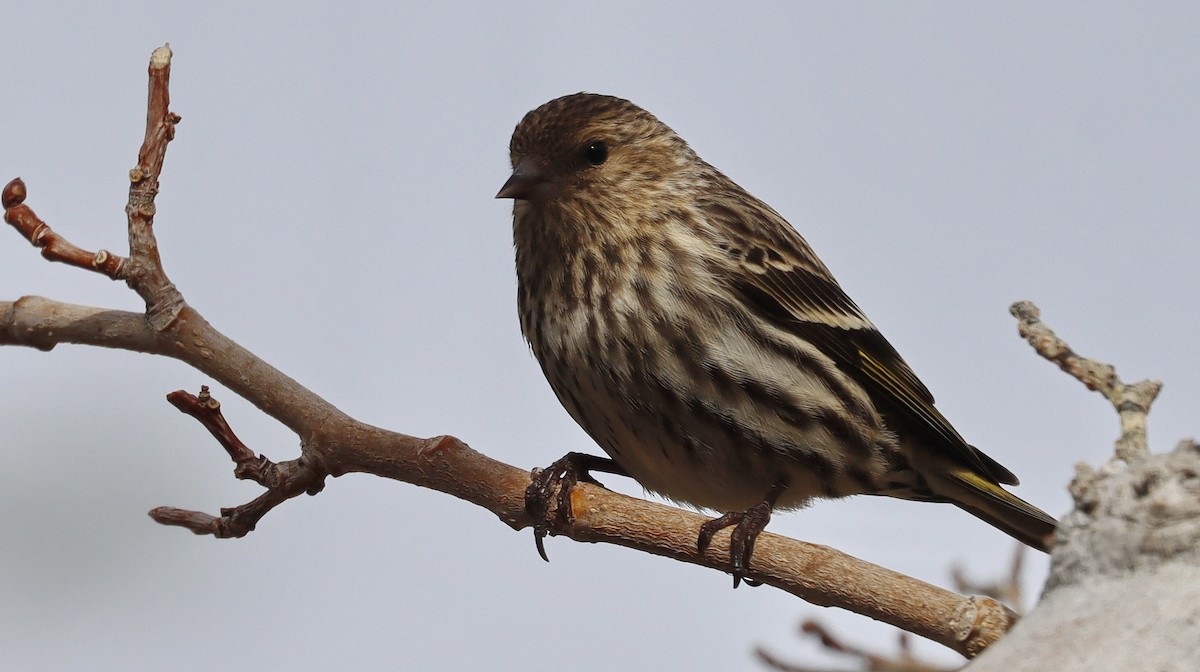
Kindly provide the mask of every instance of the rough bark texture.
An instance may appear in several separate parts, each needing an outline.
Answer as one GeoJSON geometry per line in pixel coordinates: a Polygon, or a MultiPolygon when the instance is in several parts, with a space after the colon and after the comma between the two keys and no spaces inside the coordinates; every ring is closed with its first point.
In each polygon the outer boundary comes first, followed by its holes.
{"type": "Polygon", "coordinates": [[[1038,605],[1012,632],[967,667],[972,672],[998,671],[1013,672],[1054,670],[1058,672],[1136,670],[1193,672],[1200,669],[1200,499],[1200,444],[1185,440],[1170,454],[1152,455],[1130,464],[1114,461],[1097,470],[1080,466],[1072,487],[1076,508],[1062,521],[1053,553],[1050,579],[1038,605]]]}

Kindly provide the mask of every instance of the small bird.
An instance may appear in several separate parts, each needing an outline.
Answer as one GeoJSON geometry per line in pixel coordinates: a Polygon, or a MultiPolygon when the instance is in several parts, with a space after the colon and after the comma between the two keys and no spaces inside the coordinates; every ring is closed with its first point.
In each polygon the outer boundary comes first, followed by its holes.
{"type": "Polygon", "coordinates": [[[966,442],[935,407],[932,395],[839,284],[803,238],[779,214],[704,161],[673,130],[630,101],[610,96],[582,93],[557,98],[525,114],[509,143],[513,172],[496,197],[514,199],[513,229],[521,329],[553,390],[567,411],[615,462],[573,453],[572,466],[628,474],[646,489],[679,503],[728,513],[702,526],[698,540],[702,551],[717,530],[732,525],[731,562],[735,583],[748,571],[754,542],[775,509],[796,509],[812,499],[867,494],[954,504],[1024,543],[1045,552],[1056,526],[1055,519],[1000,487],[1019,483],[1011,471],[966,442]]]}

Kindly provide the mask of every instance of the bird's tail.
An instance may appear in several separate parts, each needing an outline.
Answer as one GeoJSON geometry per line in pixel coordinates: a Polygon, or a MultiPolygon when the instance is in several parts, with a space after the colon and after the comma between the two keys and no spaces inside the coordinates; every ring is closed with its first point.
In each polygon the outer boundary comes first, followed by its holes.
{"type": "Polygon", "coordinates": [[[936,494],[1025,544],[1047,553],[1049,545],[1058,524],[1053,517],[1009,492],[988,478],[968,469],[960,467],[941,472],[934,483],[929,484],[936,494]]]}

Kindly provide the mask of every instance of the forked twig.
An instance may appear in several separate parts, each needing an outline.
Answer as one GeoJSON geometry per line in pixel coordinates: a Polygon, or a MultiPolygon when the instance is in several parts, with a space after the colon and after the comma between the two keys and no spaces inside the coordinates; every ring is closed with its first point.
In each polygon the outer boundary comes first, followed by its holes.
{"type": "Polygon", "coordinates": [[[1117,375],[1114,366],[1079,356],[1040,319],[1040,309],[1030,301],[1020,301],[1011,306],[1010,311],[1019,321],[1019,332],[1042,357],[1054,363],[1061,369],[1084,384],[1090,390],[1097,391],[1106,397],[1117,411],[1121,424],[1121,435],[1116,442],[1116,457],[1128,463],[1150,455],[1146,420],[1152,404],[1162,387],[1162,382],[1155,380],[1143,380],[1131,385],[1123,383],[1117,375]]]}
{"type": "Polygon", "coordinates": [[[278,464],[261,455],[255,455],[234,433],[222,414],[219,402],[212,397],[207,386],[202,386],[199,396],[180,390],[167,395],[168,401],[180,411],[198,420],[225,449],[236,465],[234,473],[238,479],[253,480],[269,490],[249,503],[236,507],[222,509],[220,518],[201,512],[161,506],[150,511],[148,515],[161,524],[185,527],[197,534],[211,534],[219,538],[235,538],[244,536],[254,529],[260,519],[274,507],[302,493],[314,495],[322,491],[327,474],[307,463],[303,456],[298,459],[278,464]]]}

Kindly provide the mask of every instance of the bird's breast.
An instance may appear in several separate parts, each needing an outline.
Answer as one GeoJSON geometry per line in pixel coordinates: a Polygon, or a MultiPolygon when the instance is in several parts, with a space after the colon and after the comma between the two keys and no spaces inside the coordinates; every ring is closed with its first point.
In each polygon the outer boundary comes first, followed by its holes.
{"type": "MultiPolygon", "coordinates": [[[[600,446],[646,488],[674,500],[712,509],[741,510],[761,500],[776,482],[784,479],[791,485],[779,504],[794,507],[814,496],[841,496],[871,490],[886,468],[887,435],[877,417],[855,417],[850,408],[862,409],[861,399],[840,399],[830,392],[829,376],[843,376],[824,355],[798,338],[761,321],[729,291],[711,266],[690,255],[687,246],[645,243],[623,249],[601,246],[517,266],[522,329],[553,390],[569,413],[600,446]]],[[[838,389],[847,389],[846,380],[839,380],[838,389]]]]}

